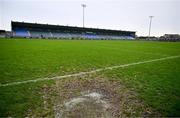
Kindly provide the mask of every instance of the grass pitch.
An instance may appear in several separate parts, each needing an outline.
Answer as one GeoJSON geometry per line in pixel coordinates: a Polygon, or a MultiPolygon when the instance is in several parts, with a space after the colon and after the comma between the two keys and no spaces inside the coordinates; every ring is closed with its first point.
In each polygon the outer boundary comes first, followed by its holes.
{"type": "MultiPolygon", "coordinates": [[[[0,39],[0,84],[5,84],[13,82],[18,82],[40,78],[51,77],[76,73],[84,71],[89,71],[100,68],[125,64],[172,56],[180,55],[180,42],[162,42],[140,41],[116,41],[108,40],[104,41],[80,40],[42,40],[34,39],[30,40],[26,39],[13,39],[9,40],[5,39],[0,39]]],[[[165,116],[180,116],[179,112],[180,110],[180,58],[175,58],[161,61],[138,65],[101,72],[105,76],[108,78],[114,78],[122,81],[123,84],[129,88],[133,88],[138,94],[138,99],[142,100],[144,104],[150,107],[155,111],[165,116]]],[[[51,86],[55,83],[52,79],[51,81],[45,81],[41,82],[24,84],[12,86],[0,87],[0,116],[26,116],[34,108],[37,114],[42,112],[42,88],[44,85],[51,86]]],[[[45,116],[49,113],[43,115],[45,116]]]]}

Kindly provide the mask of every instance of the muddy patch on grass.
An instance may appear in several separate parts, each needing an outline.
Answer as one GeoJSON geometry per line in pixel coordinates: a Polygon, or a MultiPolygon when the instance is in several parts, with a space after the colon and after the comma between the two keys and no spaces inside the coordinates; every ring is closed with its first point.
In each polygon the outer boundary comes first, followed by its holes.
{"type": "Polygon", "coordinates": [[[75,97],[73,98],[63,104],[64,105],[57,106],[56,111],[55,117],[58,118],[65,118],[69,117],[76,118],[85,118],[83,117],[90,118],[110,118],[110,114],[106,111],[109,106],[109,105],[106,101],[102,100],[103,95],[96,92],[91,92],[93,93],[83,94],[81,95],[83,96],[75,97]]]}
{"type": "Polygon", "coordinates": [[[91,75],[62,79],[55,81],[55,84],[48,85],[44,84],[40,91],[41,96],[42,104],[33,108],[29,108],[27,115],[29,117],[45,117],[68,118],[109,118],[130,117],[144,117],[161,116],[157,113],[152,111],[152,109],[144,105],[143,101],[140,100],[137,93],[132,88],[128,88],[119,80],[111,78],[107,78],[102,75],[91,75]]]}
{"type": "Polygon", "coordinates": [[[113,118],[139,116],[154,116],[154,113],[148,108],[144,106],[143,102],[138,99],[137,95],[134,91],[130,89],[125,87],[121,82],[115,79],[109,79],[102,76],[83,76],[85,77],[73,78],[69,78],[56,81],[56,85],[55,87],[57,95],[55,101],[54,109],[54,113],[56,118],[113,118]]]}

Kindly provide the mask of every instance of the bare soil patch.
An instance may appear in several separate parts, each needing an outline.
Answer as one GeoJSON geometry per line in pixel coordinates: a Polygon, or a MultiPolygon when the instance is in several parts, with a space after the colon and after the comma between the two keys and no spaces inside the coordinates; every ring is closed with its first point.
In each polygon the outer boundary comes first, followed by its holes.
{"type": "Polygon", "coordinates": [[[153,111],[148,108],[145,107],[142,101],[139,100],[136,93],[132,90],[124,86],[119,80],[115,79],[109,79],[102,76],[92,75],[90,76],[85,76],[77,78],[69,78],[56,81],[56,85],[55,87],[58,94],[56,97],[55,102],[54,109],[55,113],[55,117],[64,118],[117,118],[121,117],[138,116],[154,116],[155,114],[153,111]]]}
{"type": "Polygon", "coordinates": [[[144,117],[161,116],[157,113],[152,111],[152,109],[144,105],[143,101],[138,98],[138,94],[132,89],[127,87],[119,80],[111,78],[107,78],[102,75],[91,74],[93,75],[88,75],[80,77],[69,78],[58,80],[52,86],[48,86],[45,84],[42,88],[41,92],[42,96],[42,105],[38,111],[31,109],[27,116],[34,117],[46,117],[67,118],[108,118],[131,117],[144,117]]]}

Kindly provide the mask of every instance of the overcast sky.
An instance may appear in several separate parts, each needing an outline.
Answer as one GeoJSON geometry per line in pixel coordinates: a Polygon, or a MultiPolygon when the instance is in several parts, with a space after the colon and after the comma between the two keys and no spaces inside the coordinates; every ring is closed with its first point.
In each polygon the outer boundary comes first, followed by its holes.
{"type": "Polygon", "coordinates": [[[176,33],[180,34],[180,0],[83,0],[85,1],[77,0],[0,0],[0,29],[11,30],[10,24],[11,20],[16,21],[20,21],[36,23],[43,23],[64,25],[75,26],[82,26],[82,9],[81,4],[84,3],[88,6],[85,9],[85,27],[101,28],[112,29],[124,30],[137,31],[137,35],[144,35],[144,36],[148,35],[149,18],[150,14],[154,16],[152,23],[152,30],[151,34],[157,36],[162,35],[166,33],[176,33]]]}

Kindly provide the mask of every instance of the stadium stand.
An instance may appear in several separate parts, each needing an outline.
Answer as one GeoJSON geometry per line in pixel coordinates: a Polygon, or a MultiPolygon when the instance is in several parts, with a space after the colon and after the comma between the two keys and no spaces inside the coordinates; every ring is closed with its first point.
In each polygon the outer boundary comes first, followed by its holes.
{"type": "Polygon", "coordinates": [[[0,38],[10,38],[12,36],[12,32],[10,31],[0,30],[0,38]]]}
{"type": "Polygon", "coordinates": [[[178,34],[165,34],[165,35],[160,37],[159,40],[160,41],[180,41],[180,35],[178,34]]]}
{"type": "Polygon", "coordinates": [[[0,38],[5,38],[6,34],[6,31],[4,30],[0,30],[0,38]]]}
{"type": "Polygon", "coordinates": [[[79,39],[112,39],[116,40],[121,39],[128,39],[130,40],[135,39],[135,32],[131,31],[112,30],[106,29],[87,28],[80,27],[64,26],[54,25],[42,24],[32,23],[16,22],[12,21],[11,23],[13,35],[13,37],[17,37],[36,38],[52,38],[61,39],[59,38],[72,39],[76,38],[79,39]]]}

